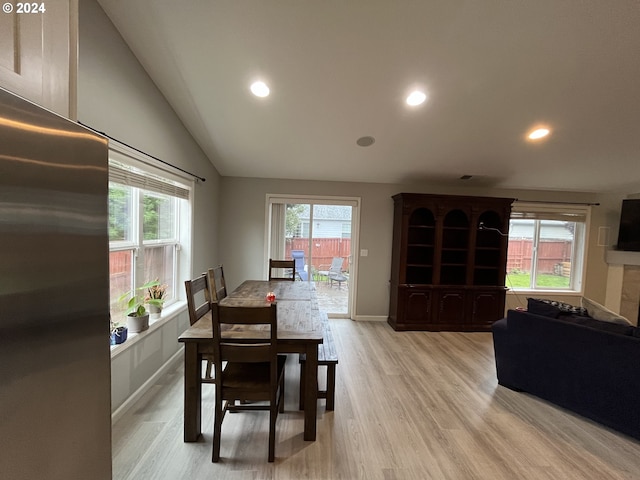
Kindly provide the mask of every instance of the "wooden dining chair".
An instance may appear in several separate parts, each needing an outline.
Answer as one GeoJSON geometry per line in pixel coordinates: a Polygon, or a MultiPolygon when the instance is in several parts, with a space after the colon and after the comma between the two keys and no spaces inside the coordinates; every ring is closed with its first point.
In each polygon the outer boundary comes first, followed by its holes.
{"type": "MultiPolygon", "coordinates": [[[[209,284],[207,275],[203,274],[194,279],[185,281],[185,285],[190,325],[195,324],[198,320],[211,311],[211,301],[209,284]]],[[[202,359],[207,361],[205,377],[201,381],[205,383],[213,383],[212,377],[213,355],[204,354],[202,359]]]]}
{"type": "Polygon", "coordinates": [[[213,344],[215,373],[215,401],[213,447],[212,462],[219,462],[222,421],[227,411],[258,410],[268,410],[270,415],[268,461],[273,463],[275,456],[275,424],[278,413],[284,411],[284,378],[286,355],[277,355],[277,305],[273,304],[251,307],[221,306],[217,303],[212,303],[213,344]],[[257,333],[258,339],[247,336],[243,340],[224,338],[222,325],[241,325],[248,329],[257,333]],[[258,404],[252,402],[268,402],[268,404],[258,404]],[[241,399],[240,403],[235,402],[241,399]]]}
{"type": "Polygon", "coordinates": [[[210,291],[210,297],[212,302],[219,302],[227,296],[226,285],[223,269],[223,265],[221,264],[216,267],[208,269],[207,273],[210,291]]]}
{"type": "Polygon", "coordinates": [[[295,260],[277,260],[269,259],[269,281],[273,280],[278,281],[282,280],[285,281],[294,281],[296,277],[295,260]],[[281,272],[284,270],[284,273],[281,272]]]}

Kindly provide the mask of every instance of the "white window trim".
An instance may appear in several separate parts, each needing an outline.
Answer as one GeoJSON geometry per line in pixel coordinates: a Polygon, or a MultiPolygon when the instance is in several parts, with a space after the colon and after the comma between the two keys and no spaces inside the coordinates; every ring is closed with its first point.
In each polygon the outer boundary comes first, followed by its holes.
{"type": "Polygon", "coordinates": [[[509,289],[508,293],[515,295],[526,294],[534,294],[565,295],[569,296],[576,295],[583,296],[587,266],[587,259],[589,244],[589,237],[591,218],[591,206],[586,204],[563,204],[528,202],[518,202],[516,201],[512,207],[512,211],[511,218],[518,217],[519,212],[536,212],[543,216],[547,214],[554,219],[564,218],[568,221],[576,221],[581,222],[584,217],[584,230],[578,238],[573,239],[577,242],[574,246],[574,251],[577,252],[580,246],[578,242],[582,244],[582,254],[574,253],[575,260],[578,264],[579,272],[573,279],[573,285],[566,289],[544,289],[520,288],[516,289],[506,285],[509,289]],[[576,219],[571,220],[572,217],[576,219]]]}
{"type": "MultiPolygon", "coordinates": [[[[109,140],[109,159],[121,164],[143,172],[151,176],[159,177],[178,185],[171,186],[164,182],[139,185],[130,185],[139,188],[146,189],[175,196],[188,201],[188,209],[180,214],[177,229],[177,256],[174,275],[175,284],[174,289],[175,295],[173,301],[168,306],[173,308],[167,309],[167,315],[174,316],[174,308],[182,309],[187,304],[184,289],[180,287],[186,279],[190,279],[193,259],[194,200],[195,180],[190,176],[174,171],[168,167],[164,167],[156,160],[117,141],[109,140]],[[189,261],[184,261],[185,257],[189,261]]],[[[135,242],[123,241],[111,248],[111,241],[109,251],[137,249],[139,245],[135,242]]],[[[150,326],[156,324],[160,325],[166,322],[164,309],[162,318],[150,321],[150,326]]],[[[156,243],[148,241],[147,245],[151,246],[175,243],[162,240],[156,243]]],[[[143,268],[141,261],[138,269],[143,268]]],[[[129,337],[123,345],[129,343],[129,337]]],[[[142,228],[138,224],[135,228],[142,228]]],[[[134,208],[138,208],[137,204],[134,208]]]]}
{"type": "MultiPolygon", "coordinates": [[[[301,204],[344,205],[352,207],[352,225],[356,228],[352,228],[351,235],[351,244],[350,269],[354,273],[350,280],[348,307],[348,314],[352,316],[355,315],[355,298],[357,298],[357,277],[359,257],[359,235],[361,201],[360,197],[323,195],[269,194],[266,194],[265,208],[264,260],[265,269],[263,273],[264,278],[268,277],[267,267],[272,249],[272,244],[278,245],[277,239],[271,237],[270,234],[276,234],[271,231],[273,209],[271,205],[278,204],[301,204]]],[[[284,223],[284,215],[280,220],[284,223]]]]}

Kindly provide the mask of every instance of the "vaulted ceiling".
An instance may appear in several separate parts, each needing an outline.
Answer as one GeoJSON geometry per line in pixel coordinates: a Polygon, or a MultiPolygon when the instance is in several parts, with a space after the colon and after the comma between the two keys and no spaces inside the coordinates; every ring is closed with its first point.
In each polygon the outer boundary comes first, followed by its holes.
{"type": "Polygon", "coordinates": [[[624,191],[640,184],[640,2],[634,0],[200,0],[98,0],[129,46],[205,153],[223,176],[396,183],[431,182],[516,188],[588,191],[624,191]],[[429,97],[423,105],[412,108],[403,103],[411,88],[421,87],[429,97]],[[552,134],[538,142],[527,141],[525,135],[534,125],[548,125],[552,134]],[[264,99],[251,95],[248,85],[257,78],[268,84],[272,93],[264,99]],[[356,144],[358,137],[373,136],[376,142],[365,148],[356,144]]]}

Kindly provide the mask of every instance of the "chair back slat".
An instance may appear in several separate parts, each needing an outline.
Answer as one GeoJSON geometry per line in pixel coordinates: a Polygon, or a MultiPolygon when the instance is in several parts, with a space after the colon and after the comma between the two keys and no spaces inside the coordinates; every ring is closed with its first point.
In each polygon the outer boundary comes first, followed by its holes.
{"type": "Polygon", "coordinates": [[[247,344],[229,343],[221,343],[221,357],[227,361],[234,362],[253,363],[270,362],[271,348],[270,342],[261,344],[255,343],[247,344]]]}
{"type": "Polygon", "coordinates": [[[270,325],[271,321],[271,316],[276,309],[277,302],[268,303],[265,301],[255,302],[256,305],[250,306],[239,306],[227,305],[218,309],[219,315],[219,323],[224,324],[253,325],[270,325]]]}

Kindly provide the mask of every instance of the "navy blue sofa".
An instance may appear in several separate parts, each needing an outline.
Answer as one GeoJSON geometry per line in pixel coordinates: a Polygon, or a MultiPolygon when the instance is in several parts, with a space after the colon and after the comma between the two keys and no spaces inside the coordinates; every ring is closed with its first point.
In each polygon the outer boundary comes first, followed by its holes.
{"type": "Polygon", "coordinates": [[[556,319],[524,311],[508,310],[507,317],[494,323],[492,327],[498,383],[515,391],[524,391],[640,440],[640,329],[630,325],[620,325],[575,315],[563,315],[556,319]]]}

